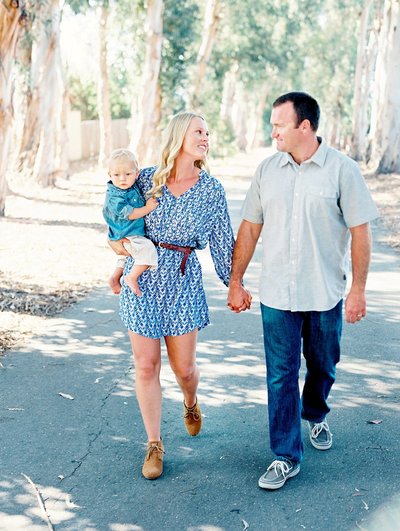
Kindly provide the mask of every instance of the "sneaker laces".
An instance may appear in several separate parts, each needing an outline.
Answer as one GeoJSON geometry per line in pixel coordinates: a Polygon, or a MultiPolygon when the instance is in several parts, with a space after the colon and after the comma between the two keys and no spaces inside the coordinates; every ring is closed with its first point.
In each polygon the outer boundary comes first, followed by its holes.
{"type": "Polygon", "coordinates": [[[330,432],[329,427],[326,421],[321,421],[323,422],[316,423],[311,430],[311,437],[316,439],[323,430],[327,432],[328,433],[330,432]]]}
{"type": "Polygon", "coordinates": [[[277,477],[278,476],[280,475],[280,472],[285,478],[291,468],[288,462],[281,460],[274,460],[269,467],[268,466],[267,472],[273,469],[277,477]]]}

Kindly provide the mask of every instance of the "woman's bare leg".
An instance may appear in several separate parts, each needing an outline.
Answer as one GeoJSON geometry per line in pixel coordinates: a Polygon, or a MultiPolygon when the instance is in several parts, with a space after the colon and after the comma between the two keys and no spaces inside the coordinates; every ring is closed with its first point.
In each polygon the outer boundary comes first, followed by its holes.
{"type": "Polygon", "coordinates": [[[136,394],[148,439],[148,441],[160,441],[161,405],[162,401],[162,397],[160,381],[161,355],[160,340],[145,337],[129,331],[129,335],[132,347],[134,358],[136,377],[136,394]]]}
{"type": "Polygon", "coordinates": [[[183,393],[186,406],[191,408],[196,402],[196,396],[199,380],[199,369],[196,363],[196,347],[198,331],[197,329],[189,333],[179,336],[167,336],[165,339],[170,364],[173,371],[175,373],[176,379],[183,393]]]}

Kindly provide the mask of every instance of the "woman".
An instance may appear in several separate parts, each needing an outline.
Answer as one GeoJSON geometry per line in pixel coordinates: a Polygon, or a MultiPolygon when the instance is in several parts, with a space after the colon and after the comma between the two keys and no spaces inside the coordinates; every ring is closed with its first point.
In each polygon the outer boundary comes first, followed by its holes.
{"type": "MultiPolygon", "coordinates": [[[[144,195],[158,197],[159,205],[145,219],[147,236],[157,245],[159,262],[157,270],[147,270],[139,278],[139,285],[142,296],[138,296],[122,281],[120,304],[122,320],[128,329],[134,357],[136,376],[136,393],[148,439],[148,445],[142,473],[146,479],[155,479],[162,474],[164,449],[160,431],[162,394],[160,382],[161,354],[160,339],[164,337],[170,364],[183,394],[184,420],[188,433],[194,437],[200,432],[202,420],[197,394],[199,379],[199,370],[196,364],[196,345],[198,332],[209,323],[208,310],[202,282],[201,268],[194,249],[204,249],[208,242],[217,274],[227,286],[229,281],[234,238],[222,185],[206,171],[206,158],[209,148],[209,133],[203,116],[184,112],[173,117],[166,130],[159,167],[145,168],[141,171],[137,182],[144,195]]],[[[109,242],[118,254],[127,254],[122,248],[121,242],[109,242]]],[[[129,257],[124,274],[128,274],[133,262],[129,257]]]]}

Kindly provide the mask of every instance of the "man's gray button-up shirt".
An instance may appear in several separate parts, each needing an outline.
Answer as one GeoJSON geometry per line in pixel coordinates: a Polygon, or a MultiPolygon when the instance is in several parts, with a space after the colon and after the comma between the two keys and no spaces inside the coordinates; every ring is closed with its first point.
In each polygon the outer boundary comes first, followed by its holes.
{"type": "Polygon", "coordinates": [[[262,225],[263,260],[260,282],[260,299],[263,304],[278,309],[296,311],[324,311],[333,308],[344,295],[349,256],[350,228],[369,222],[379,216],[378,212],[357,163],[326,144],[324,140],[320,139],[320,146],[310,159],[298,165],[288,153],[277,153],[263,161],[257,169],[244,203],[242,211],[243,220],[262,225]]]}

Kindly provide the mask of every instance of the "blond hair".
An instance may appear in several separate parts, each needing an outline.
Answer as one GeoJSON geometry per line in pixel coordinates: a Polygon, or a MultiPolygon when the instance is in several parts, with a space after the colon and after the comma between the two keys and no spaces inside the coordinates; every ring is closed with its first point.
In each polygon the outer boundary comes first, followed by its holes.
{"type": "Polygon", "coordinates": [[[139,169],[139,165],[138,160],[135,154],[131,151],[125,148],[120,148],[113,150],[110,155],[108,163],[109,167],[113,161],[122,160],[120,159],[126,160],[133,163],[132,164],[137,168],[135,169],[139,169]]]}
{"type": "MultiPolygon", "coordinates": [[[[161,154],[158,166],[153,176],[153,186],[147,194],[148,196],[159,197],[162,195],[162,190],[166,183],[173,169],[177,157],[181,149],[185,135],[192,119],[196,117],[205,120],[203,116],[192,112],[181,112],[173,116],[166,129],[161,147],[161,154]]],[[[194,165],[200,169],[204,169],[208,170],[206,159],[194,161],[194,165]]]]}

